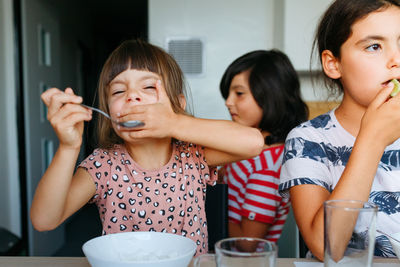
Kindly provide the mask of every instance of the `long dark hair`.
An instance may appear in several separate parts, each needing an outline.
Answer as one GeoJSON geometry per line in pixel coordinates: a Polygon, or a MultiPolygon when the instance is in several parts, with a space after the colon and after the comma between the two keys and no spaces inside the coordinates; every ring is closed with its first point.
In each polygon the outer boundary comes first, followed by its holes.
{"type": "Polygon", "coordinates": [[[299,78],[296,72],[288,57],[280,51],[275,50],[259,50],[247,53],[232,62],[226,70],[220,82],[220,90],[225,101],[229,94],[229,89],[234,76],[245,71],[249,71],[249,84],[251,92],[255,100],[263,112],[262,119],[259,126],[261,130],[269,132],[271,135],[266,138],[265,142],[269,145],[284,142],[289,131],[308,118],[308,107],[301,98],[299,78]]]}
{"type": "MultiPolygon", "coordinates": [[[[312,52],[317,49],[321,66],[322,64],[321,54],[324,50],[328,50],[332,52],[333,56],[340,59],[340,49],[343,44],[350,36],[352,32],[352,25],[372,12],[383,10],[391,6],[396,6],[400,7],[400,0],[335,0],[322,16],[314,38],[313,47],[312,52]]],[[[324,72],[324,82],[327,88],[331,90],[333,94],[338,93],[343,93],[343,87],[339,79],[333,79],[329,77],[324,72]]]]}

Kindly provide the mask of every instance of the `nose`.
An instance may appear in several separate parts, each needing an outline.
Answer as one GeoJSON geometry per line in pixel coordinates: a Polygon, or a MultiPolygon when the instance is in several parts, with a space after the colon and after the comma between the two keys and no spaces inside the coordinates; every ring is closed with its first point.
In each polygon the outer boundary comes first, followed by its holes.
{"type": "Polygon", "coordinates": [[[225,99],[225,104],[228,108],[233,106],[233,98],[232,93],[229,93],[229,94],[226,100],[225,99]]]}
{"type": "Polygon", "coordinates": [[[388,65],[389,68],[399,68],[400,66],[400,49],[398,46],[397,49],[393,50],[393,51],[389,60],[388,65]]]}
{"type": "Polygon", "coordinates": [[[135,91],[137,90],[129,90],[127,96],[126,101],[129,102],[141,102],[142,99],[138,92],[135,91]]]}

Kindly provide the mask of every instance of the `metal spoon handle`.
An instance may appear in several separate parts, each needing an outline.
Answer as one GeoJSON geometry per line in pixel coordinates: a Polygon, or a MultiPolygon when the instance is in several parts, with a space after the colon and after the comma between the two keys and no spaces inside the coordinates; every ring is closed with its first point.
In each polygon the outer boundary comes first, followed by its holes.
{"type": "Polygon", "coordinates": [[[109,119],[113,122],[123,127],[128,128],[133,128],[140,127],[145,125],[144,122],[136,120],[131,121],[119,122],[115,120],[108,114],[101,110],[84,104],[79,104],[82,106],[88,108],[92,110],[100,113],[109,119]]]}
{"type": "Polygon", "coordinates": [[[85,107],[100,113],[105,116],[111,120],[113,120],[108,114],[101,110],[90,106],[84,105],[86,104],[81,104],[81,106],[85,107]]]}

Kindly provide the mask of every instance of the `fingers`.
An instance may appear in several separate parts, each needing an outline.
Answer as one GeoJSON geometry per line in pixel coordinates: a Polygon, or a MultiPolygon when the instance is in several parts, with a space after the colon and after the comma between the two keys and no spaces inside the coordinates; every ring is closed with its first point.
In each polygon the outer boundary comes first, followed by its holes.
{"type": "Polygon", "coordinates": [[[44,102],[48,107],[48,120],[66,104],[69,103],[80,104],[82,101],[82,97],[78,96],[74,94],[71,88],[67,88],[64,92],[56,88],[51,88],[42,94],[42,98],[44,102]]]}
{"type": "Polygon", "coordinates": [[[65,89],[65,93],[71,95],[75,95],[72,89],[73,88],[69,88],[69,87],[65,89]]]}
{"type": "Polygon", "coordinates": [[[370,102],[369,108],[375,109],[377,108],[387,101],[390,96],[390,94],[393,88],[393,85],[392,85],[390,86],[389,86],[380,91],[371,103],[370,102]]]}
{"type": "Polygon", "coordinates": [[[52,96],[56,94],[63,92],[57,88],[51,88],[42,93],[41,96],[42,101],[44,102],[46,106],[49,106],[51,101],[52,96]]]}
{"type": "Polygon", "coordinates": [[[60,108],[58,112],[54,113],[53,116],[50,116],[49,120],[53,127],[61,128],[66,125],[70,126],[82,121],[88,121],[92,119],[92,111],[80,106],[80,105],[69,104],[65,104],[62,108],[60,108]]]}

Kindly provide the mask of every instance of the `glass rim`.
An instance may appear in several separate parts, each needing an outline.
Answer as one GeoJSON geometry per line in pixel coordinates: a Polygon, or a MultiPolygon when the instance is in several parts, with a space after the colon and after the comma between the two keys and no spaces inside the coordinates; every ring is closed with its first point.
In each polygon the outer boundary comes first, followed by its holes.
{"type": "Polygon", "coordinates": [[[258,257],[267,255],[271,253],[277,253],[277,247],[276,243],[273,242],[265,239],[252,237],[230,237],[232,238],[228,238],[222,239],[216,242],[215,247],[217,251],[217,249],[221,251],[225,254],[233,255],[236,256],[241,255],[239,256],[252,257],[258,257]],[[225,242],[238,241],[238,240],[251,241],[256,241],[266,243],[270,245],[272,249],[269,251],[265,251],[245,252],[233,251],[225,249],[221,247],[221,244],[225,242]]]}
{"type": "Polygon", "coordinates": [[[367,201],[356,200],[336,199],[332,199],[334,200],[328,200],[324,201],[324,207],[335,208],[341,208],[345,210],[351,210],[376,211],[378,210],[378,206],[375,204],[371,202],[367,201]],[[362,204],[362,207],[349,207],[338,205],[334,205],[338,203],[345,203],[362,204]]]}

